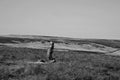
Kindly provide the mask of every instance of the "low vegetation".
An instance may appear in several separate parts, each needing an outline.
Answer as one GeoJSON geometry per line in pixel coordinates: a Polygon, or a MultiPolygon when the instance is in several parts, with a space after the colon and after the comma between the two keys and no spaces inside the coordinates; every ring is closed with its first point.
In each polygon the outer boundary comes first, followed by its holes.
{"type": "Polygon", "coordinates": [[[118,56],[113,56],[96,53],[89,52],[73,51],[55,51],[53,56],[55,57],[56,61],[55,63],[45,64],[39,65],[41,64],[29,64],[25,62],[30,61],[36,61],[39,59],[47,60],[46,59],[46,50],[39,49],[21,48],[15,48],[3,46],[1,46],[0,49],[0,80],[120,80],[120,57],[118,56]]]}

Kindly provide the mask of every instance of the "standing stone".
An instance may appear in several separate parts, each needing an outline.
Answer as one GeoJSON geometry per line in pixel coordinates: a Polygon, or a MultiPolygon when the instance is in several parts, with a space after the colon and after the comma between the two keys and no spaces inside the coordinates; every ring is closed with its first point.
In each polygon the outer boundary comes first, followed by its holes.
{"type": "Polygon", "coordinates": [[[52,55],[54,50],[54,42],[50,42],[50,46],[47,52],[48,61],[49,60],[53,60],[54,59],[52,55]]]}

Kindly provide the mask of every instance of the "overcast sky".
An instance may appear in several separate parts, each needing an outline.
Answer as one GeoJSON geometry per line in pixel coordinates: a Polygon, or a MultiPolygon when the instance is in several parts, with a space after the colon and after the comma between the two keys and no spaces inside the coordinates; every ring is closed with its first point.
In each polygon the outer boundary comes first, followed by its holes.
{"type": "Polygon", "coordinates": [[[120,39],[120,0],[0,0],[0,35],[14,34],[27,35],[37,35],[56,36],[62,36],[80,38],[104,38],[109,39],[107,38],[116,39],[120,39]]]}

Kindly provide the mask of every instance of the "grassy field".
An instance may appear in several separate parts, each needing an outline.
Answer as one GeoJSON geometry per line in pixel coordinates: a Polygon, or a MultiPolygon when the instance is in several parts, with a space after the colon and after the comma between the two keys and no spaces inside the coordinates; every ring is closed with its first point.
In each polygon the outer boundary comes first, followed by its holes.
{"type": "Polygon", "coordinates": [[[13,41],[18,41],[22,43],[30,42],[41,41],[41,42],[54,41],[56,43],[68,43],[79,44],[90,43],[94,43],[103,45],[115,48],[120,48],[120,40],[116,40],[102,39],[77,39],[71,38],[59,37],[45,36],[29,36],[33,38],[25,37],[21,38],[17,37],[8,37],[0,36],[0,43],[16,43],[13,41]]]}
{"type": "Polygon", "coordinates": [[[42,43],[46,42],[53,41],[56,43],[73,44],[81,45],[82,44],[88,44],[92,43],[110,47],[116,49],[120,50],[120,42],[119,40],[115,40],[95,39],[76,39],[59,37],[41,36],[24,36],[6,37],[2,37],[4,36],[0,37],[0,80],[120,80],[120,56],[110,55],[106,55],[102,53],[98,52],[82,51],[73,50],[59,51],[55,50],[53,56],[56,60],[56,62],[47,64],[30,64],[27,62],[34,62],[40,59],[47,61],[46,52],[48,51],[45,49],[37,49],[21,47],[10,47],[3,45],[8,43],[15,44],[23,43],[23,44],[31,42],[42,42],[42,43]]]}
{"type": "Polygon", "coordinates": [[[120,80],[120,57],[118,56],[113,56],[96,53],[89,52],[73,51],[55,51],[54,54],[53,54],[56,60],[56,62],[55,63],[45,64],[39,65],[41,64],[29,64],[25,62],[30,61],[37,61],[38,59],[42,59],[46,60],[46,50],[39,49],[21,48],[15,48],[3,46],[0,46],[0,80],[120,80]]]}

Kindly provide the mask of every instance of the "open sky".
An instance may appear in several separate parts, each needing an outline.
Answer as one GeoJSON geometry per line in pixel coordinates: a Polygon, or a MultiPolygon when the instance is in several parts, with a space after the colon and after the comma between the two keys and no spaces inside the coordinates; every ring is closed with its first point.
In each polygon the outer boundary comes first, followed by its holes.
{"type": "Polygon", "coordinates": [[[0,35],[16,34],[25,35],[37,35],[56,36],[73,37],[76,38],[97,38],[116,39],[120,39],[120,0],[0,0],[0,35]]]}

